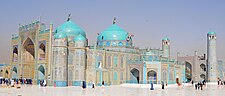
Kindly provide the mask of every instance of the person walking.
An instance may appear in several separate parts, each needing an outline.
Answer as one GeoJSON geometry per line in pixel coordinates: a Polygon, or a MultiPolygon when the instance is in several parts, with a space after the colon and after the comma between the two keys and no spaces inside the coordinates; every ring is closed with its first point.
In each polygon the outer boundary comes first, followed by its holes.
{"type": "Polygon", "coordinates": [[[164,82],[162,80],[162,84],[160,85],[162,85],[162,89],[164,89],[164,82]]]}
{"type": "Polygon", "coordinates": [[[104,81],[102,81],[102,86],[104,86],[104,81]]]}
{"type": "Polygon", "coordinates": [[[197,91],[197,84],[195,84],[195,88],[197,91]]]}
{"type": "Polygon", "coordinates": [[[95,83],[93,81],[92,85],[92,88],[95,88],[95,83]]]}

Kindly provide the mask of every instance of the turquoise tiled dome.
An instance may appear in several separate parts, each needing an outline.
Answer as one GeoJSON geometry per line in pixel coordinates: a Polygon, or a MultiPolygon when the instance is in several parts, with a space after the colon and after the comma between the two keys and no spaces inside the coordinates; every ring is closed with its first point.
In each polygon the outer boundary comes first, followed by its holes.
{"type": "Polygon", "coordinates": [[[72,36],[76,36],[80,34],[84,36],[85,38],[86,36],[86,34],[81,27],[80,27],[76,24],[70,20],[66,22],[57,28],[56,31],[59,33],[64,33],[68,36],[66,37],[72,36]]]}
{"type": "Polygon", "coordinates": [[[165,37],[161,40],[169,40],[169,38],[165,37]]]}
{"type": "Polygon", "coordinates": [[[209,32],[207,33],[211,35],[216,34],[216,32],[209,32]]]}
{"type": "Polygon", "coordinates": [[[86,38],[82,35],[80,34],[74,38],[74,41],[86,41],[86,38]]]}
{"type": "Polygon", "coordinates": [[[66,34],[62,33],[56,33],[54,36],[55,39],[62,39],[67,37],[66,34]]]}
{"type": "Polygon", "coordinates": [[[102,32],[100,34],[97,39],[100,40],[126,40],[126,39],[128,35],[128,33],[124,30],[115,24],[112,25],[102,32]]]}

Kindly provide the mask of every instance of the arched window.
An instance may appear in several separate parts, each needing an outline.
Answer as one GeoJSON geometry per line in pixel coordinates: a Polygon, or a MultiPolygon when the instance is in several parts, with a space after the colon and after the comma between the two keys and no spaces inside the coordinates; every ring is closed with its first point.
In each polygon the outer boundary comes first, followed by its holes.
{"type": "Polygon", "coordinates": [[[114,67],[117,67],[118,63],[118,56],[116,54],[113,59],[114,67]]]}
{"type": "Polygon", "coordinates": [[[17,70],[15,66],[13,69],[13,72],[17,73],[17,70]]]}
{"type": "Polygon", "coordinates": [[[18,58],[18,51],[17,47],[14,47],[13,52],[12,60],[13,59],[12,61],[14,62],[17,62],[18,58]]]}
{"type": "Polygon", "coordinates": [[[41,60],[45,59],[45,56],[46,48],[44,43],[45,41],[41,43],[40,42],[39,49],[39,60],[41,60]]]}
{"type": "Polygon", "coordinates": [[[118,80],[118,76],[117,72],[114,72],[114,80],[118,80]]]}
{"type": "Polygon", "coordinates": [[[120,42],[119,41],[118,46],[123,46],[123,44],[124,43],[120,42]]]}
{"type": "Polygon", "coordinates": [[[116,46],[116,42],[112,42],[112,46],[116,46]]]}
{"type": "Polygon", "coordinates": [[[110,46],[110,42],[106,42],[106,45],[107,47],[110,46]]]}

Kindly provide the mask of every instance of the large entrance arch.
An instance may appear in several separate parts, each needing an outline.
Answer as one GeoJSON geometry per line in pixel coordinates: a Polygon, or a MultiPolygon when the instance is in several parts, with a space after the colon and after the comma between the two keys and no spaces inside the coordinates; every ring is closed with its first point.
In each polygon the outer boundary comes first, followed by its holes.
{"type": "Polygon", "coordinates": [[[147,77],[148,83],[152,83],[157,84],[157,73],[153,70],[152,70],[147,73],[148,79],[147,77]]]}
{"type": "Polygon", "coordinates": [[[22,55],[22,78],[29,78],[33,79],[34,75],[34,68],[35,52],[35,47],[33,41],[29,38],[27,38],[23,44],[22,55]]]}
{"type": "Polygon", "coordinates": [[[187,80],[187,82],[190,82],[192,79],[192,67],[191,63],[187,62],[185,64],[185,72],[186,72],[185,76],[187,80]]]}
{"type": "Polygon", "coordinates": [[[130,72],[130,83],[139,83],[140,79],[139,81],[140,77],[139,74],[139,70],[135,68],[133,68],[130,72]]]}

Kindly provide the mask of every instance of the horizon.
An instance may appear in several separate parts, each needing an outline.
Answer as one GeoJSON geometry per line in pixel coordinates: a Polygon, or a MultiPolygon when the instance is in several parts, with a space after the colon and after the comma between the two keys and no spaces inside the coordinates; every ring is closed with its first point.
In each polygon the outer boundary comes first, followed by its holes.
{"type": "Polygon", "coordinates": [[[222,5],[225,4],[225,1],[212,1],[208,0],[206,1],[202,0],[198,1],[180,1],[176,0],[160,2],[161,1],[131,1],[127,0],[121,1],[117,0],[113,1],[92,1],[88,2],[82,1],[78,2],[74,1],[69,1],[72,3],[67,3],[69,0],[57,2],[56,1],[55,5],[65,5],[63,6],[49,6],[53,3],[50,1],[32,1],[21,2],[19,1],[12,2],[2,1],[1,4],[0,11],[3,13],[0,19],[1,23],[0,31],[3,35],[0,35],[1,40],[0,45],[1,45],[0,50],[1,49],[0,63],[10,64],[10,54],[11,34],[19,34],[18,29],[18,25],[20,24],[24,25],[30,23],[34,20],[36,20],[40,17],[42,18],[41,20],[45,22],[47,28],[49,28],[49,24],[53,22],[54,30],[60,25],[67,21],[68,14],[71,14],[71,20],[82,28],[86,33],[89,45],[93,45],[97,38],[97,34],[103,31],[111,25],[114,17],[116,17],[117,21],[117,25],[126,31],[134,34],[133,43],[135,47],[146,48],[162,48],[161,45],[162,38],[167,37],[170,39],[171,43],[171,54],[170,54],[173,59],[176,59],[176,53],[179,52],[183,56],[189,55],[190,56],[194,55],[194,51],[198,51],[198,55],[202,55],[207,53],[207,33],[212,31],[217,33],[217,60],[225,60],[225,54],[223,38],[225,35],[225,12],[224,14],[225,6],[222,5]]]}

